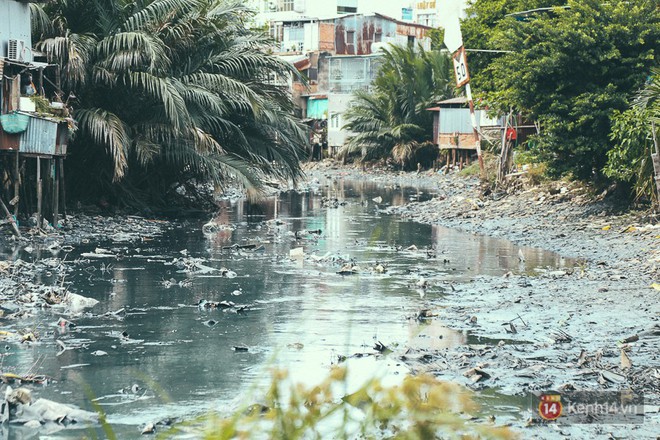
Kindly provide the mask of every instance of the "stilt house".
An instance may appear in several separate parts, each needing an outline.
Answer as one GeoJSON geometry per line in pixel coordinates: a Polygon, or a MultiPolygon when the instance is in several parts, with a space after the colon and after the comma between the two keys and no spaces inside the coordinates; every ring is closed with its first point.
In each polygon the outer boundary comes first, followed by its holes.
{"type": "Polygon", "coordinates": [[[31,30],[30,3],[44,3],[48,0],[0,0],[0,161],[2,172],[2,184],[0,188],[0,217],[13,224],[18,234],[15,222],[20,211],[28,216],[36,214],[36,226],[42,227],[42,215],[46,215],[47,220],[57,228],[59,213],[63,211],[64,189],[62,184],[63,170],[63,160],[66,156],[69,138],[75,124],[70,115],[67,99],[63,100],[58,83],[59,71],[57,66],[35,60],[38,55],[32,47],[31,30]]]}

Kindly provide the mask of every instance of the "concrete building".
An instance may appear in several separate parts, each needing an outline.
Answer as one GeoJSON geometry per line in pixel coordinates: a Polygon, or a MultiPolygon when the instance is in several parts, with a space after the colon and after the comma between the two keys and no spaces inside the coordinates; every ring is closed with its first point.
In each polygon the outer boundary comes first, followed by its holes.
{"type": "Polygon", "coordinates": [[[325,139],[331,152],[342,146],[349,135],[343,128],[345,124],[344,113],[351,103],[354,92],[359,89],[368,89],[376,75],[379,67],[380,50],[390,44],[421,46],[426,50],[430,49],[429,27],[413,23],[413,3],[409,0],[253,0],[248,4],[257,11],[253,25],[267,27],[271,35],[277,42],[275,50],[281,57],[291,63],[308,78],[308,85],[292,82],[290,87],[301,117],[312,126],[319,124],[327,128],[325,139]]]}
{"type": "MultiPolygon", "coordinates": [[[[414,22],[420,24],[434,28],[441,27],[443,10],[447,3],[458,3],[457,7],[458,7],[463,11],[467,8],[467,0],[415,0],[413,7],[413,18],[414,22]]],[[[465,12],[463,13],[462,18],[466,17],[465,12]]]]}
{"type": "Polygon", "coordinates": [[[0,0],[0,58],[6,58],[14,61],[18,61],[28,63],[33,61],[33,57],[31,35],[31,20],[29,6],[30,1],[4,0],[0,0]]]}

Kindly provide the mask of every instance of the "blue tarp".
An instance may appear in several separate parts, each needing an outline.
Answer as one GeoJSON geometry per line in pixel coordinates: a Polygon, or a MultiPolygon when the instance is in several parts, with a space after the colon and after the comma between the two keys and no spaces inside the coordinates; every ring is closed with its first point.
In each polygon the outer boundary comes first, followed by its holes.
{"type": "Polygon", "coordinates": [[[307,118],[312,119],[327,119],[328,111],[328,99],[311,99],[311,97],[308,101],[307,110],[307,118]]]}

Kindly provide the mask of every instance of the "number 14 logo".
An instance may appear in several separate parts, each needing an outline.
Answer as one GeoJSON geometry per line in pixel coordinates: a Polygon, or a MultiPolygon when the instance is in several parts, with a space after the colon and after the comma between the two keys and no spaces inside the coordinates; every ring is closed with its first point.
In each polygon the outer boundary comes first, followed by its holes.
{"type": "Polygon", "coordinates": [[[560,395],[542,395],[541,400],[539,404],[539,413],[542,418],[546,420],[556,420],[561,416],[563,408],[560,395]]]}

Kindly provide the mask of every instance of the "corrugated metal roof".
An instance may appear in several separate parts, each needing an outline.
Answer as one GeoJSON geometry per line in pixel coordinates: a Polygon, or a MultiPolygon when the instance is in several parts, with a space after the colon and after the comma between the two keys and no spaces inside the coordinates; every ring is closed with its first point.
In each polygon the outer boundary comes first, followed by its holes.
{"type": "Polygon", "coordinates": [[[452,98],[442,101],[438,102],[439,105],[463,104],[467,104],[468,102],[467,98],[465,97],[454,97],[456,98],[452,98]]]}

